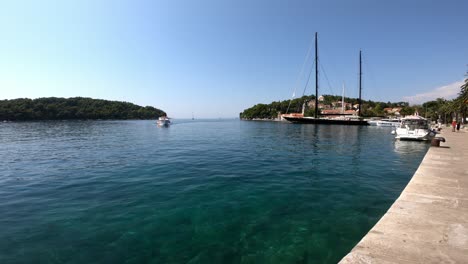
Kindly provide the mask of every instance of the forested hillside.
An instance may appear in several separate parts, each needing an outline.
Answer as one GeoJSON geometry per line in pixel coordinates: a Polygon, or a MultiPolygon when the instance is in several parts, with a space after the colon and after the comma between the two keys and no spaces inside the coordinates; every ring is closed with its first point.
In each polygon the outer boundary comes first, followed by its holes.
{"type": "MultiPolygon", "coordinates": [[[[252,119],[256,118],[267,119],[272,119],[277,117],[279,111],[283,114],[288,113],[300,113],[302,110],[302,106],[304,102],[309,102],[315,99],[315,95],[305,96],[296,99],[274,102],[267,104],[259,104],[247,109],[240,113],[240,118],[245,119],[252,119]]],[[[387,102],[378,102],[367,100],[362,100],[362,115],[367,116],[380,116],[384,115],[384,108],[391,107],[403,107],[403,109],[409,108],[408,102],[399,102],[395,103],[387,102]]],[[[324,100],[320,102],[321,104],[328,105],[335,101],[341,101],[343,97],[336,95],[323,95],[324,100]]],[[[345,97],[345,102],[353,104],[353,105],[358,103],[358,98],[353,98],[345,97]]],[[[313,116],[314,109],[306,108],[305,116],[313,116]]],[[[413,109],[409,110],[414,112],[413,109]]]]}
{"type": "Polygon", "coordinates": [[[127,119],[157,119],[159,116],[166,115],[165,111],[149,106],[143,107],[131,103],[118,101],[112,101],[80,97],[68,98],[64,98],[48,97],[50,98],[26,99],[26,98],[7,100],[0,100],[0,120],[18,121],[23,120],[55,120],[78,119],[118,119],[122,120],[127,119]]]}
{"type": "Polygon", "coordinates": [[[294,99],[292,101],[288,100],[283,101],[273,102],[269,104],[258,104],[254,106],[244,110],[240,115],[240,119],[252,119],[256,118],[265,119],[272,119],[277,117],[279,112],[283,113],[287,113],[288,107],[289,105],[289,109],[288,113],[296,113],[302,111],[302,106],[303,102],[313,100],[315,99],[315,96],[304,96],[300,98],[294,99]]]}

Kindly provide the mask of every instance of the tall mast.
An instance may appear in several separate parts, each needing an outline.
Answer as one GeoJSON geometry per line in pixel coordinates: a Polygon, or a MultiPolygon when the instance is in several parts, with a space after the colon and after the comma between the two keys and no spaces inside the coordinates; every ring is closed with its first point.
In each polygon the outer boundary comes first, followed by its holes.
{"type": "Polygon", "coordinates": [[[344,114],[345,110],[344,98],[345,94],[345,85],[343,81],[342,96],[342,114],[344,114]]]}
{"type": "Polygon", "coordinates": [[[315,100],[315,112],[314,117],[317,118],[318,118],[318,35],[316,31],[315,36],[315,79],[316,83],[315,100]]]}
{"type": "Polygon", "coordinates": [[[362,62],[361,55],[361,51],[360,49],[359,56],[359,102],[358,100],[359,105],[358,112],[358,116],[361,116],[361,99],[362,81],[362,62]]]}

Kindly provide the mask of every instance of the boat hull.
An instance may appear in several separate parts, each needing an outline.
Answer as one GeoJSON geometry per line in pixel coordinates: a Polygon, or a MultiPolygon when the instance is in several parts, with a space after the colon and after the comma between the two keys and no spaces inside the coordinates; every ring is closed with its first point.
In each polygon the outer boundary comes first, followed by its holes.
{"type": "Polygon", "coordinates": [[[400,125],[400,121],[393,121],[375,120],[371,120],[369,121],[368,121],[370,126],[387,127],[398,127],[400,125]]]}
{"type": "Polygon", "coordinates": [[[399,126],[399,123],[384,121],[378,121],[376,125],[380,127],[395,127],[399,126]]]}
{"type": "Polygon", "coordinates": [[[432,139],[436,134],[432,131],[398,131],[401,129],[397,129],[397,132],[396,130],[397,136],[394,138],[404,141],[428,141],[432,139]]]}
{"type": "Polygon", "coordinates": [[[157,124],[157,126],[162,127],[169,127],[169,123],[163,122],[160,123],[159,121],[157,124]]]}
{"type": "Polygon", "coordinates": [[[423,141],[428,141],[432,139],[436,134],[435,132],[429,129],[428,123],[427,119],[424,118],[417,115],[413,116],[408,116],[402,119],[400,126],[396,130],[396,139],[402,140],[423,141]]]}
{"type": "Polygon", "coordinates": [[[290,122],[294,123],[305,124],[321,124],[342,125],[353,125],[366,126],[370,124],[367,121],[363,120],[343,119],[330,119],[314,118],[294,117],[286,117],[286,116],[283,118],[290,122]]]}
{"type": "Polygon", "coordinates": [[[157,124],[157,126],[162,127],[169,127],[169,126],[171,123],[169,119],[165,118],[161,118],[156,122],[157,124]]]}

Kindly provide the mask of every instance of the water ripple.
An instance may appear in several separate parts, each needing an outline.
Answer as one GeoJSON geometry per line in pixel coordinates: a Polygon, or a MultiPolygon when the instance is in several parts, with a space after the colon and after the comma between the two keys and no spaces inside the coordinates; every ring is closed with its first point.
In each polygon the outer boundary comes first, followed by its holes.
{"type": "Polygon", "coordinates": [[[336,263],[374,224],[396,198],[413,174],[427,149],[428,145],[394,141],[388,130],[365,127],[299,125],[261,122],[175,120],[174,125],[167,129],[158,128],[152,121],[93,121],[0,123],[0,227],[0,263],[280,263],[336,263]]]}

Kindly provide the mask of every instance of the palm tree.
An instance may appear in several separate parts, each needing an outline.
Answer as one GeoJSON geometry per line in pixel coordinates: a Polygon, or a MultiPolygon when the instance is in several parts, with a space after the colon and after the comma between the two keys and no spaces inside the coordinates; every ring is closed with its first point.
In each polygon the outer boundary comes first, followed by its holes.
{"type": "MultiPolygon", "coordinates": [[[[468,103],[468,78],[466,78],[464,83],[461,87],[461,88],[458,99],[459,101],[460,109],[461,114],[462,112],[462,123],[464,123],[466,119],[467,115],[468,103]]],[[[464,75],[468,77],[468,72],[464,75]]]]}
{"type": "Polygon", "coordinates": [[[456,100],[446,100],[442,105],[439,110],[440,114],[444,114],[444,123],[451,122],[454,114],[457,112],[457,103],[454,101],[456,100]],[[447,119],[447,115],[449,115],[450,119],[448,121],[447,119]]]}

